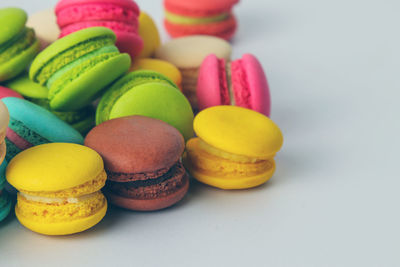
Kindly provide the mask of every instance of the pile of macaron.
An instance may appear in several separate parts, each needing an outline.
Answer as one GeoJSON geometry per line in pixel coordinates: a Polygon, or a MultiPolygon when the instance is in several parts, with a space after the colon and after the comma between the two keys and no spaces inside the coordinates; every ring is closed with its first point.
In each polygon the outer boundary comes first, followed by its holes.
{"type": "Polygon", "coordinates": [[[15,202],[15,214],[20,223],[34,232],[49,235],[65,235],[81,232],[99,223],[106,214],[109,205],[136,211],[154,211],[173,206],[185,197],[192,179],[220,189],[246,189],[262,185],[271,178],[275,170],[274,157],[283,144],[283,137],[279,128],[270,118],[271,103],[269,87],[262,65],[253,54],[245,54],[239,59],[231,60],[232,47],[229,42],[236,32],[238,24],[232,9],[239,0],[164,0],[165,15],[164,26],[172,39],[162,44],[157,26],[149,14],[141,10],[134,0],[60,0],[55,7],[29,16],[21,8],[0,8],[0,221],[6,218],[15,202]]]}

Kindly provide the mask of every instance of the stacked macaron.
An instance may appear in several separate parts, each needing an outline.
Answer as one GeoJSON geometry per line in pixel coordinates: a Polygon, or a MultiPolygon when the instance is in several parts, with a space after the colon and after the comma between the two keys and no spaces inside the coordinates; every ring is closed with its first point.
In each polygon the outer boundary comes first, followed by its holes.
{"type": "Polygon", "coordinates": [[[143,42],[141,38],[138,34],[138,19],[140,12],[138,5],[132,0],[62,0],[58,2],[55,10],[57,17],[57,22],[61,30],[60,38],[76,31],[90,27],[107,27],[114,31],[117,37],[116,44],[120,51],[127,53],[133,58],[140,53],[143,47],[143,42]]]}
{"type": "Polygon", "coordinates": [[[7,192],[3,190],[5,185],[5,169],[7,165],[7,161],[5,161],[6,147],[5,141],[4,141],[9,120],[9,114],[6,107],[0,99],[0,222],[9,214],[11,207],[11,202],[7,192]]]}
{"type": "Polygon", "coordinates": [[[164,0],[165,14],[165,19],[164,23],[167,31],[173,37],[177,37],[200,34],[205,35],[211,35],[230,40],[236,31],[237,25],[236,19],[232,12],[232,8],[239,0],[164,0]]]}

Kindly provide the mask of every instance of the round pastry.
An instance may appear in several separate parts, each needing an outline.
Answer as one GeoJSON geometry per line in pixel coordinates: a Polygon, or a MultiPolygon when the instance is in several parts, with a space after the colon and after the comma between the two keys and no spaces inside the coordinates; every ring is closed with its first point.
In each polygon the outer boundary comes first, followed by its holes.
{"type": "Polygon", "coordinates": [[[164,0],[165,14],[164,24],[169,34],[173,37],[177,37],[200,34],[205,35],[212,35],[229,40],[237,30],[237,22],[235,17],[232,13],[232,9],[235,4],[239,2],[236,0],[164,0]]]}
{"type": "Polygon", "coordinates": [[[105,87],[127,71],[129,70],[131,62],[129,55],[119,53],[118,48],[114,45],[115,39],[114,33],[109,29],[102,27],[93,27],[76,32],[58,40],[44,50],[35,58],[30,69],[29,76],[33,81],[46,86],[49,90],[48,96],[51,108],[58,111],[73,111],[78,110],[88,105],[97,98],[105,87]]]}
{"type": "Polygon", "coordinates": [[[21,98],[23,98],[19,93],[12,90],[8,88],[1,86],[0,87],[0,99],[7,97],[15,97],[23,99],[21,98]]]}
{"type": "Polygon", "coordinates": [[[59,27],[56,22],[56,17],[53,9],[46,9],[33,14],[28,17],[27,26],[34,29],[36,35],[41,45],[41,49],[45,48],[49,45],[57,40],[60,33],[59,27]]]}
{"type": "Polygon", "coordinates": [[[148,70],[158,72],[164,75],[170,79],[172,81],[180,88],[181,88],[182,78],[182,76],[178,68],[176,67],[172,64],[166,61],[162,60],[147,58],[143,58],[145,59],[139,59],[135,61],[131,69],[132,71],[143,70],[148,70]]]}
{"type": "Polygon", "coordinates": [[[80,232],[90,228],[99,222],[105,215],[107,208],[107,202],[100,190],[104,185],[107,178],[101,156],[93,150],[82,145],[62,143],[54,143],[33,147],[17,155],[8,165],[6,175],[8,182],[18,190],[17,203],[15,209],[16,215],[21,224],[35,232],[48,235],[66,235],[80,232]]]}
{"type": "Polygon", "coordinates": [[[182,86],[183,92],[190,102],[193,108],[197,109],[196,87],[197,87],[198,74],[199,68],[205,58],[210,54],[214,54],[219,58],[223,58],[226,60],[230,60],[232,49],[230,44],[223,39],[211,36],[189,36],[180,38],[174,39],[166,43],[157,50],[155,56],[156,58],[170,62],[179,69],[183,77],[182,86]]]}
{"type": "Polygon", "coordinates": [[[113,85],[103,96],[97,108],[96,115],[96,121],[97,125],[105,121],[116,118],[134,115],[141,115],[161,120],[173,126],[180,131],[186,140],[193,137],[193,112],[188,101],[173,82],[158,72],[144,71],[138,71],[129,73],[113,84],[113,85]]]}
{"type": "Polygon", "coordinates": [[[128,209],[146,211],[163,209],[176,203],[184,197],[188,190],[189,181],[180,159],[184,149],[184,140],[181,134],[173,127],[159,120],[140,116],[130,116],[105,122],[94,128],[87,136],[85,140],[85,145],[94,149],[103,157],[108,178],[105,193],[112,204],[128,209]]]}
{"type": "Polygon", "coordinates": [[[95,126],[95,109],[90,105],[76,111],[56,111],[51,108],[47,97],[48,95],[48,90],[46,87],[34,82],[30,80],[27,73],[25,73],[7,82],[6,85],[13,90],[20,93],[28,100],[48,110],[62,120],[66,122],[78,131],[83,135],[86,135],[89,130],[95,126]]]}
{"type": "Polygon", "coordinates": [[[192,139],[187,142],[186,153],[184,156],[184,162],[185,166],[193,177],[203,183],[223,189],[242,189],[255,187],[264,183],[271,178],[275,170],[275,162],[273,158],[280,149],[283,143],[283,137],[281,131],[275,123],[264,115],[254,111],[240,107],[232,106],[216,106],[201,111],[196,117],[194,121],[194,128],[198,137],[192,139]]]}
{"type": "Polygon", "coordinates": [[[30,28],[25,27],[27,16],[25,12],[18,8],[4,8],[0,10],[0,23],[1,27],[0,34],[0,82],[8,80],[16,76],[27,68],[35,56],[39,51],[40,43],[35,37],[34,31],[30,28]]]}
{"type": "Polygon", "coordinates": [[[140,11],[138,5],[132,0],[60,0],[55,9],[58,24],[61,29],[60,38],[79,30],[91,27],[106,27],[114,31],[117,37],[116,45],[121,52],[129,54],[133,58],[140,53],[143,47],[143,42],[141,38],[138,34],[138,18],[140,11]]]}
{"type": "Polygon", "coordinates": [[[45,109],[26,100],[12,97],[7,97],[2,100],[9,110],[10,118],[6,136],[7,152],[6,158],[8,162],[17,154],[25,149],[42,144],[57,142],[72,143],[83,144],[83,138],[80,133],[70,126],[45,109]]]}
{"type": "Polygon", "coordinates": [[[243,55],[242,59],[235,60],[230,62],[223,59],[219,59],[213,54],[207,57],[202,64],[199,73],[197,88],[197,93],[198,105],[200,110],[217,105],[235,105],[254,110],[263,114],[269,117],[271,106],[270,95],[268,83],[263,69],[259,61],[253,55],[249,54],[243,55]]]}
{"type": "Polygon", "coordinates": [[[156,49],[160,46],[161,42],[161,39],[156,25],[152,18],[145,12],[141,10],[139,18],[139,34],[141,37],[143,41],[143,48],[139,55],[138,54],[137,58],[143,58],[152,57],[156,49]]]}

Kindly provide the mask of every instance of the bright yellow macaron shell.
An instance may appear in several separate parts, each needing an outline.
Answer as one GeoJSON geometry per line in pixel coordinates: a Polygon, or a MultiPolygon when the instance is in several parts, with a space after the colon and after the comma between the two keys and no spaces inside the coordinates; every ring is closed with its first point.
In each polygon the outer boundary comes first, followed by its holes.
{"type": "Polygon", "coordinates": [[[278,126],[271,120],[267,117],[257,112],[244,108],[233,106],[216,106],[202,111],[197,115],[194,121],[194,128],[198,137],[188,141],[184,158],[185,165],[194,178],[206,184],[223,189],[242,189],[254,187],[263,184],[271,178],[275,170],[275,163],[273,157],[280,149],[283,143],[283,136],[278,126]]]}
{"type": "Polygon", "coordinates": [[[100,190],[105,184],[107,176],[104,169],[103,161],[100,155],[92,149],[77,144],[53,143],[33,147],[22,152],[12,159],[7,167],[6,176],[9,183],[19,190],[15,210],[18,220],[27,228],[38,233],[50,235],[66,235],[83,231],[97,224],[105,215],[107,208],[107,202],[100,190]]]}

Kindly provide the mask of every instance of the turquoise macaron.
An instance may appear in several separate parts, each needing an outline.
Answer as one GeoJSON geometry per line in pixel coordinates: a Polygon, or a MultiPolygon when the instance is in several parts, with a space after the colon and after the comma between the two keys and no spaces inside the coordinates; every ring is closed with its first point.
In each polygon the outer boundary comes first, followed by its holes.
{"type": "Polygon", "coordinates": [[[96,124],[98,125],[108,120],[116,118],[134,115],[140,115],[161,120],[173,126],[180,131],[186,141],[194,136],[193,125],[194,114],[189,102],[174,83],[165,76],[157,72],[149,71],[136,71],[127,74],[114,83],[110,89],[108,89],[101,99],[96,111],[96,124]]]}
{"type": "Polygon", "coordinates": [[[69,125],[47,110],[26,100],[12,97],[8,97],[1,100],[7,107],[10,115],[10,119],[5,140],[7,147],[6,159],[8,162],[16,155],[20,152],[33,146],[54,142],[83,144],[83,138],[81,134],[69,125]]]}
{"type": "Polygon", "coordinates": [[[11,209],[11,200],[4,188],[6,180],[5,177],[5,172],[7,165],[7,161],[3,161],[3,162],[0,166],[0,222],[7,217],[11,209]]]}
{"type": "Polygon", "coordinates": [[[22,95],[26,99],[48,110],[62,120],[66,122],[78,131],[83,135],[86,135],[95,125],[95,108],[91,105],[85,107],[79,110],[75,111],[66,111],[64,112],[51,109],[48,98],[48,88],[32,81],[29,77],[27,73],[24,73],[13,79],[6,82],[5,85],[9,88],[22,95]]]}
{"type": "Polygon", "coordinates": [[[59,111],[75,111],[87,106],[102,94],[103,90],[110,84],[128,71],[131,64],[131,60],[129,54],[121,54],[115,44],[116,37],[112,30],[102,27],[94,27],[78,31],[60,39],[49,46],[38,55],[33,62],[29,72],[29,76],[31,80],[45,86],[49,89],[48,96],[50,108],[59,111]]]}
{"type": "Polygon", "coordinates": [[[27,14],[22,9],[16,8],[2,8],[0,11],[0,82],[8,80],[16,76],[27,68],[41,48],[39,42],[35,36],[34,30],[25,26],[27,19],[27,14]]]}

